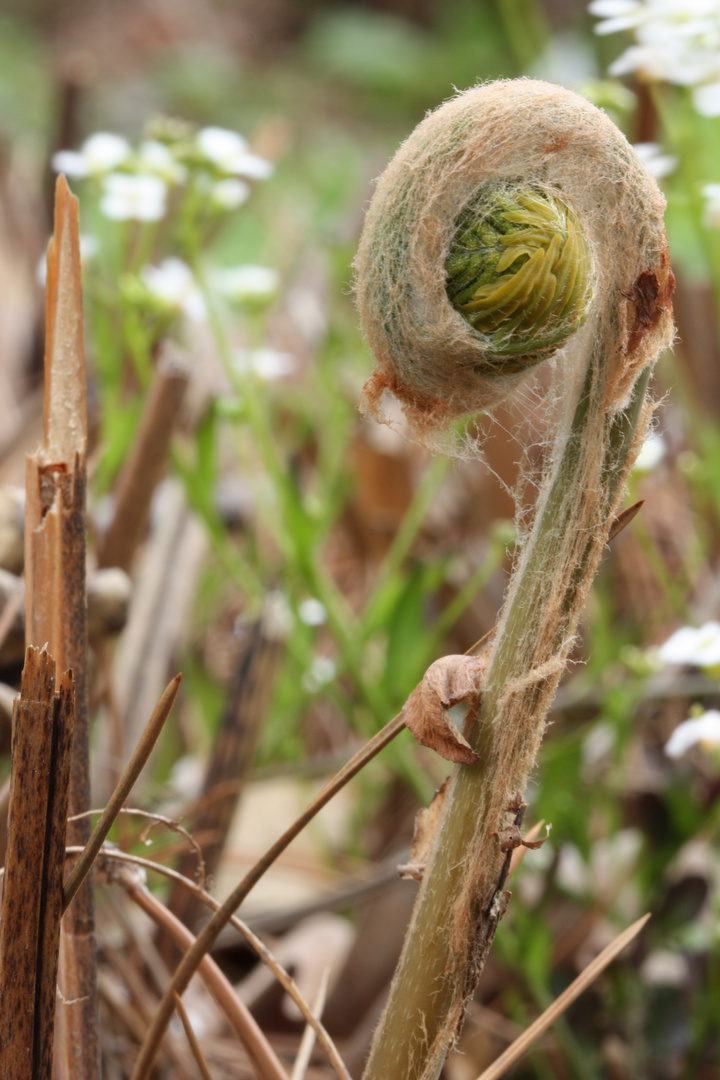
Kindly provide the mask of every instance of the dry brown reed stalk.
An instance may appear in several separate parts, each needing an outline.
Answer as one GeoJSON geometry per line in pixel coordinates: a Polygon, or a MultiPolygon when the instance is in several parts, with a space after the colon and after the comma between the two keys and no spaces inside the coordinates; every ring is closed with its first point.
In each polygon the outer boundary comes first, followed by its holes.
{"type": "Polygon", "coordinates": [[[153,494],[166,469],[171,440],[178,420],[190,378],[187,358],[171,342],[164,342],[161,348],[136,439],[115,485],[113,517],[107,531],[98,543],[97,558],[99,567],[118,567],[126,571],[130,570],[135,552],[143,537],[153,494]]]}
{"type": "Polygon", "coordinates": [[[527,1051],[592,983],[602,972],[634,939],[640,932],[650,917],[649,913],[639,919],[624,931],[600,953],[551,1005],[479,1076],[476,1080],[497,1080],[523,1056],[527,1051]]]}
{"type": "MultiPolygon", "coordinates": [[[[308,1024],[303,1033],[297,1055],[294,1062],[290,1080],[304,1080],[305,1075],[311,1059],[316,1037],[315,1031],[312,1025],[308,1024]]],[[[312,1010],[315,1017],[320,1018],[324,1009],[326,1000],[330,969],[326,967],[323,972],[317,994],[312,1004],[312,1010]]]]}
{"type": "MultiPolygon", "coordinates": [[[[72,196],[62,175],[56,185],[55,232],[49,244],[47,258],[44,433],[43,446],[27,458],[25,554],[27,644],[47,645],[59,672],[72,668],[75,681],[75,718],[71,760],[69,804],[71,815],[89,809],[89,751],[87,694],[86,569],[86,454],[87,432],[83,319],[77,200],[72,196]]],[[[87,881],[62,923],[59,982],[65,1002],[58,1014],[55,1068],[58,1076],[74,1080],[100,1080],[100,1061],[98,1033],[93,892],[87,881]]],[[[84,844],[89,834],[89,823],[83,820],[69,827],[70,842],[84,844]]]]}
{"type": "Polygon", "coordinates": [[[579,618],[651,412],[644,399],[652,365],[672,337],[671,297],[673,282],[663,224],[664,198],[628,143],[607,117],[580,97],[551,84],[522,80],[489,84],[461,94],[425,119],[403,146],[380,181],[369,210],[358,260],[358,296],[364,326],[379,363],[367,391],[367,407],[376,413],[386,389],[398,396],[419,436],[433,442],[454,417],[516,394],[534,365],[553,354],[558,388],[556,440],[541,480],[532,528],[521,544],[488,665],[475,722],[466,736],[479,761],[456,768],[402,955],[365,1072],[365,1080],[436,1079],[455,1040],[510,894],[503,890],[506,860],[499,839],[533,768],[551,702],[573,643],[579,618]],[[471,231],[479,238],[488,220],[477,208],[486,215],[490,204],[502,223],[487,250],[497,264],[486,264],[476,292],[478,310],[486,306],[488,332],[477,332],[451,303],[448,283],[475,269],[468,251],[457,253],[471,231]],[[564,206],[562,228],[540,226],[527,216],[542,203],[564,206]],[[565,334],[564,347],[534,332],[541,315],[541,329],[565,334]],[[516,262],[504,272],[504,241],[515,245],[516,262]],[[569,304],[578,316],[571,334],[563,321],[569,304]],[[564,264],[553,261],[562,246],[570,255],[564,264]],[[528,279],[536,253],[542,270],[528,279]]]}
{"type": "MultiPolygon", "coordinates": [[[[287,1074],[256,1022],[217,965],[209,956],[205,956],[199,966],[198,971],[255,1065],[260,1080],[287,1080],[287,1074]]],[[[191,932],[156,899],[138,879],[138,872],[133,873],[126,867],[120,867],[116,865],[110,875],[111,879],[120,884],[139,907],[146,912],[160,928],[172,936],[177,945],[183,950],[189,949],[196,940],[191,932]]]]}
{"type": "Polygon", "coordinates": [[[64,672],[55,694],[55,661],[46,649],[28,648],[20,689],[13,711],[12,762],[8,840],[0,928],[0,1079],[5,1080],[51,1080],[60,924],[62,912],[62,890],[74,699],[72,673],[64,672]]]}
{"type": "MultiPolygon", "coordinates": [[[[211,797],[216,790],[226,792],[192,815],[193,833],[214,833],[214,840],[204,845],[203,856],[207,874],[214,875],[218,866],[237,805],[254,756],[258,736],[269,703],[281,650],[279,640],[267,635],[262,619],[252,629],[250,639],[236,669],[226,709],[215,742],[199,798],[200,803],[205,796],[211,797]]],[[[201,910],[196,899],[184,889],[174,887],[168,900],[168,908],[191,929],[201,910]]],[[[187,877],[193,873],[193,851],[188,851],[177,868],[187,877]]]]}
{"type": "Polygon", "coordinates": [[[122,776],[66,881],[63,892],[63,912],[67,909],[80,888],[122,807],[146,763],[172,708],[178,693],[181,677],[178,673],[170,682],[163,693],[122,776]]]}

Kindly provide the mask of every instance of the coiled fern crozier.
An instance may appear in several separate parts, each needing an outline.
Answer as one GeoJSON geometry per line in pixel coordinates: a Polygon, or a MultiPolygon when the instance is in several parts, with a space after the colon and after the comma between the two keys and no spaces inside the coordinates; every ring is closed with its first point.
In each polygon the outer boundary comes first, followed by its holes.
{"type": "Polygon", "coordinates": [[[664,200],[651,176],[610,119],[576,94],[548,83],[522,80],[488,84],[462,94],[428,116],[406,141],[379,181],[367,215],[357,261],[356,291],[362,324],[378,363],[363,394],[365,411],[380,417],[385,393],[398,398],[418,438],[432,443],[459,416],[489,408],[514,394],[540,363],[551,360],[563,407],[552,412],[560,425],[539,491],[533,526],[522,544],[491,649],[477,719],[467,738],[479,761],[457,765],[387,1005],[376,1035],[363,1080],[435,1080],[455,1039],[506,901],[501,873],[505,857],[497,834],[509,825],[535,761],[549,707],[572,644],[580,614],[650,416],[646,390],[652,365],[672,336],[671,295],[673,284],[663,223],[664,200]]]}

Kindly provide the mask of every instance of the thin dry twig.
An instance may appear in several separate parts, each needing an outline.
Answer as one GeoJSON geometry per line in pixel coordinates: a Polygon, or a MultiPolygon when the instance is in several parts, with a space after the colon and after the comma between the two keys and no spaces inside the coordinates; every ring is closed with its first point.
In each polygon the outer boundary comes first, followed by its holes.
{"type": "MultiPolygon", "coordinates": [[[[316,1037],[315,1031],[312,1025],[307,1024],[303,1034],[293,1067],[290,1080],[303,1080],[311,1059],[316,1037]]],[[[312,1006],[313,1015],[319,1019],[322,1014],[325,1005],[330,971],[327,966],[323,972],[318,992],[312,1006]]]]}
{"type": "Polygon", "coordinates": [[[203,1080],[213,1080],[212,1074],[203,1053],[198,1039],[194,1031],[180,996],[175,993],[175,1007],[182,1023],[186,1034],[187,1040],[194,1058],[197,1064],[203,1080]]]}
{"type": "MultiPolygon", "coordinates": [[[[163,693],[118,784],[68,878],[63,891],[63,912],[65,912],[89,871],[109,831],[149,757],[177,696],[181,678],[179,673],[170,682],[163,693]]],[[[84,811],[83,816],[89,812],[84,811]]]]}
{"type": "MultiPolygon", "coordinates": [[[[241,919],[234,915],[228,920],[256,953],[261,961],[266,965],[298,1007],[307,1023],[315,1032],[340,1080],[351,1080],[346,1067],[332,1039],[300,991],[296,983],[261,940],[241,919]]],[[[216,912],[221,904],[210,894],[188,878],[177,871],[151,860],[125,852],[112,850],[99,852],[98,859],[110,862],[114,860],[131,864],[156,872],[173,880],[192,892],[207,906],[216,912]]],[[[70,847],[67,853],[72,854],[70,847]]]]}
{"type": "Polygon", "coordinates": [[[565,1011],[569,1006],[634,939],[650,918],[649,912],[639,919],[618,936],[615,940],[602,951],[541,1016],[536,1019],[500,1056],[494,1063],[479,1076],[477,1080],[498,1080],[565,1011]]]}
{"type": "MultiPolygon", "coordinates": [[[[224,1012],[228,1020],[243,1044],[255,1066],[261,1080],[287,1080],[287,1075],[272,1048],[246,1006],[239,999],[228,981],[212,958],[205,955],[198,969],[210,991],[224,1012]]],[[[146,912],[160,928],[171,934],[176,943],[184,950],[190,948],[195,940],[191,932],[158,900],[138,881],[137,876],[124,867],[115,867],[112,872],[112,880],[117,881],[134,901],[146,912]]]]}
{"type": "MultiPolygon", "coordinates": [[[[145,843],[151,830],[158,826],[162,826],[184,838],[195,857],[197,864],[196,879],[204,887],[207,875],[201,845],[192,833],[178,822],[179,820],[170,818],[165,815],[135,807],[124,807],[117,811],[117,815],[138,816],[149,819],[149,824],[139,833],[139,843],[145,843]]],[[[82,816],[90,816],[103,814],[103,810],[98,809],[88,811],[83,815],[77,815],[73,820],[82,816]]],[[[187,847],[183,845],[183,851],[187,847]]]]}
{"type": "Polygon", "coordinates": [[[174,992],[182,993],[205,956],[212,947],[220,932],[254,886],[291,842],[342,787],[406,727],[402,714],[398,714],[379,732],[330,780],[299,817],[268,850],[247,874],[206,924],[185,954],[174,974],[170,985],[164,994],[136,1061],[131,1080],[146,1080],[161,1039],[174,1009],[174,992]]]}

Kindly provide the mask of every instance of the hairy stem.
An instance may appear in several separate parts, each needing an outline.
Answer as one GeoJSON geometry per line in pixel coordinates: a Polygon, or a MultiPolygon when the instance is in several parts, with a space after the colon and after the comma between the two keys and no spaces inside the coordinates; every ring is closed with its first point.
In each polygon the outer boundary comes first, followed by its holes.
{"type": "Polygon", "coordinates": [[[476,765],[458,767],[444,818],[387,1005],[363,1080],[382,1080],[399,1075],[425,1080],[436,1079],[461,1022],[465,1003],[473,991],[505,905],[498,886],[503,857],[495,837],[514,792],[524,790],[544,730],[546,714],[564,666],[584,601],[612,521],[635,445],[647,422],[644,402],[650,368],[642,370],[625,410],[605,416],[606,384],[614,356],[604,356],[602,338],[595,347],[569,432],[560,436],[562,446],[506,603],[487,677],[479,722],[470,740],[481,761],[476,765]],[[602,446],[597,441],[598,427],[602,432],[602,446]]]}

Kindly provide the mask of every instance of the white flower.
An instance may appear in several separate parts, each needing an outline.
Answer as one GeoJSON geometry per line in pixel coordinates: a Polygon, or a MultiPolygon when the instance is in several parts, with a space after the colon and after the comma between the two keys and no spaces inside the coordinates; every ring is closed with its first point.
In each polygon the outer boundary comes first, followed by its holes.
{"type": "Polygon", "coordinates": [[[192,321],[201,322],[206,318],[206,306],[202,294],[195,281],[190,267],[180,259],[172,257],[166,259],[158,266],[147,265],[141,270],[140,277],[149,291],[192,321]]]}
{"type": "Polygon", "coordinates": [[[284,594],[278,590],[274,590],[267,594],[263,610],[263,632],[266,637],[274,641],[282,641],[288,636],[293,627],[294,621],[291,609],[284,594]]]}
{"type": "Polygon", "coordinates": [[[310,692],[315,692],[325,685],[333,681],[336,674],[336,667],[334,662],[330,657],[319,656],[314,659],[309,670],[302,675],[302,683],[305,689],[310,692]]]}
{"type": "Polygon", "coordinates": [[[207,127],[197,133],[196,142],[206,158],[216,164],[221,165],[225,162],[233,159],[247,151],[248,145],[244,137],[238,133],[230,130],[217,127],[207,127]]]}
{"type": "Polygon", "coordinates": [[[659,179],[673,172],[677,165],[677,157],[663,153],[659,144],[651,142],[634,144],[634,148],[638,156],[648,170],[655,178],[659,179]]]}
{"type": "Polygon", "coordinates": [[[698,717],[686,720],[677,727],[673,732],[665,747],[665,754],[669,757],[675,759],[680,757],[691,747],[699,744],[704,748],[712,748],[720,745],[720,713],[716,710],[709,710],[698,717]]]}
{"type": "Polygon", "coordinates": [[[672,35],[692,36],[712,32],[719,13],[717,0],[593,0],[588,6],[590,13],[604,20],[596,25],[595,32],[604,35],[626,30],[638,30],[638,36],[660,38],[672,35]]]}
{"type": "Polygon", "coordinates": [[[687,958],[680,953],[659,949],[650,953],[642,963],[639,973],[642,980],[647,986],[665,986],[681,987],[689,985],[690,975],[690,966],[687,958]]]}
{"type": "Polygon", "coordinates": [[[130,154],[130,146],[126,139],[113,133],[100,132],[91,136],[84,142],[79,151],[61,150],[52,157],[52,165],[55,170],[68,176],[81,179],[91,176],[99,176],[109,172],[124,162],[130,154]]]}
{"type": "Polygon", "coordinates": [[[705,185],[701,189],[703,197],[706,201],[704,215],[706,223],[712,227],[716,228],[720,228],[720,183],[712,183],[705,185]]]}
{"type": "Polygon", "coordinates": [[[148,175],[134,175],[122,173],[112,173],[103,179],[103,195],[100,201],[100,209],[105,216],[114,220],[158,221],[164,216],[166,208],[167,185],[160,177],[148,175]]]}
{"type": "Polygon", "coordinates": [[[209,127],[199,131],[196,138],[197,144],[203,156],[219,170],[228,174],[243,176],[253,179],[266,179],[274,172],[272,164],[249,151],[247,141],[237,133],[223,128],[209,127]]]}
{"type": "Polygon", "coordinates": [[[234,178],[228,178],[213,183],[209,191],[209,197],[216,207],[223,210],[233,210],[245,203],[250,195],[250,187],[245,181],[234,178]]]}
{"type": "Polygon", "coordinates": [[[314,627],[322,625],[326,622],[327,616],[327,612],[324,604],[318,598],[307,598],[301,602],[298,608],[298,614],[301,622],[309,626],[314,627]]]}
{"type": "Polygon", "coordinates": [[[693,101],[698,111],[711,116],[720,115],[720,0],[594,0],[589,6],[591,13],[602,19],[594,28],[598,34],[609,34],[624,30],[634,31],[636,41],[610,66],[609,73],[616,76],[636,72],[649,80],[663,80],[679,85],[693,87],[693,101]]]}
{"type": "MultiPolygon", "coordinates": [[[[88,234],[81,234],[79,238],[80,258],[82,268],[96,255],[99,249],[99,243],[95,236],[88,234]]],[[[47,255],[44,253],[38,263],[36,270],[36,279],[39,285],[44,287],[47,279],[47,255]]]]}
{"type": "Polygon", "coordinates": [[[277,272],[270,268],[247,264],[246,265],[216,270],[213,275],[213,284],[224,296],[238,303],[250,301],[254,302],[270,298],[277,290],[279,283],[279,278],[277,272]]]}
{"type": "Polygon", "coordinates": [[[242,374],[251,373],[265,381],[270,381],[289,376],[296,370],[296,360],[292,354],[268,348],[262,348],[253,350],[237,350],[233,359],[233,365],[237,373],[242,374]]]}
{"type": "Polygon", "coordinates": [[[659,659],[665,663],[689,665],[700,667],[713,667],[720,664],[720,623],[708,622],[699,628],[683,627],[676,631],[659,649],[659,659]]]}
{"type": "Polygon", "coordinates": [[[667,452],[667,446],[662,436],[656,432],[651,432],[647,437],[640,451],[633,467],[633,471],[638,472],[650,472],[664,458],[667,452]]]}
{"type": "Polygon", "coordinates": [[[702,115],[712,117],[720,115],[720,79],[704,85],[694,88],[692,95],[695,108],[702,115]]]}
{"type": "Polygon", "coordinates": [[[187,178],[187,168],[180,163],[167,145],[157,140],[150,139],[142,142],[139,147],[137,153],[138,162],[142,170],[155,174],[169,184],[180,184],[187,178]]]}

